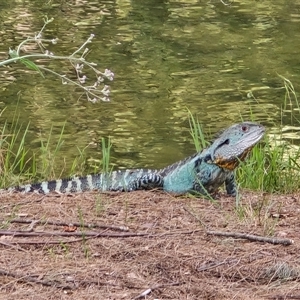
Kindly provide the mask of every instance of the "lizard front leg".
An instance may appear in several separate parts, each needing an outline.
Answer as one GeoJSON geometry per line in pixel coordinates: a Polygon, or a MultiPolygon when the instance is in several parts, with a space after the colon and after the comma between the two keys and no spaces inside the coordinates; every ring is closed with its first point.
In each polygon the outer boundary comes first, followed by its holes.
{"type": "Polygon", "coordinates": [[[235,176],[233,172],[231,172],[228,176],[225,181],[225,185],[226,189],[228,195],[232,196],[236,196],[237,190],[236,182],[235,180],[235,176]]]}
{"type": "Polygon", "coordinates": [[[207,171],[201,171],[200,173],[199,171],[195,177],[193,184],[193,188],[192,192],[197,193],[199,193],[205,196],[209,196],[210,195],[209,191],[205,188],[210,180],[211,178],[211,172],[207,171]]]}

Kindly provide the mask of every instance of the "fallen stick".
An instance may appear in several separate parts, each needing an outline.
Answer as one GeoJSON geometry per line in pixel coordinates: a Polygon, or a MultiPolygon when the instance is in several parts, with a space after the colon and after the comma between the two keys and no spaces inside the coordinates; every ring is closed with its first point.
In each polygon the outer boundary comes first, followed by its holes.
{"type": "Polygon", "coordinates": [[[63,232],[55,231],[57,232],[37,231],[33,232],[29,231],[16,231],[4,230],[0,230],[0,236],[5,235],[17,237],[28,237],[57,236],[70,237],[74,236],[89,237],[132,237],[146,236],[150,236],[149,235],[148,233],[116,233],[94,232],[90,231],[86,232],[63,232]]]}
{"type": "MultiPolygon", "coordinates": [[[[74,287],[69,285],[63,285],[60,283],[56,281],[45,281],[34,278],[35,277],[24,275],[26,276],[21,276],[15,273],[7,271],[0,269],[0,276],[6,276],[15,278],[18,281],[26,283],[37,283],[46,286],[50,286],[62,289],[74,289],[74,287]]],[[[1,290],[1,286],[0,288],[1,290]]]]}
{"type": "MultiPolygon", "coordinates": [[[[29,245],[40,245],[38,244],[47,245],[66,244],[74,243],[78,242],[82,242],[82,237],[78,238],[70,240],[56,239],[58,240],[46,240],[48,241],[42,240],[35,240],[31,241],[25,240],[15,240],[17,241],[11,240],[9,244],[4,243],[0,242],[2,245],[10,247],[11,246],[24,244],[29,245]]],[[[96,236],[91,236],[89,237],[85,237],[85,241],[89,240],[90,239],[98,237],[96,236]]],[[[25,250],[16,248],[18,249],[17,250],[28,252],[25,250]]]]}
{"type": "Polygon", "coordinates": [[[184,206],[183,209],[193,216],[197,221],[199,221],[204,228],[207,235],[211,235],[222,236],[237,238],[247,239],[251,241],[268,242],[266,243],[276,244],[280,244],[288,246],[294,243],[294,241],[290,239],[273,238],[248,234],[232,232],[227,232],[211,231],[206,229],[206,226],[199,217],[194,214],[188,209],[184,206]]]}
{"type": "Polygon", "coordinates": [[[211,262],[207,264],[203,265],[198,268],[197,267],[197,271],[204,271],[209,270],[215,268],[224,264],[231,264],[233,263],[238,264],[240,262],[240,258],[239,260],[234,258],[235,259],[226,258],[225,260],[217,263],[211,262]]]}
{"type": "Polygon", "coordinates": [[[53,232],[43,231],[37,231],[33,232],[29,231],[4,230],[0,230],[0,236],[2,235],[18,237],[42,237],[57,236],[70,237],[74,236],[87,237],[113,237],[117,238],[138,237],[143,237],[154,238],[172,235],[193,234],[202,230],[179,231],[167,232],[159,233],[155,234],[139,232],[135,233],[115,233],[101,232],[91,231],[83,232],[85,231],[77,232],[61,232],[57,231],[53,232]]]}
{"type": "MultiPolygon", "coordinates": [[[[73,281],[77,283],[73,285],[65,285],[57,281],[53,280],[54,281],[49,281],[36,279],[36,278],[29,275],[25,275],[19,274],[1,269],[0,270],[0,276],[4,276],[11,277],[15,278],[17,282],[30,283],[35,283],[40,284],[46,286],[51,286],[62,289],[67,290],[65,289],[71,290],[76,289],[79,287],[86,287],[91,285],[95,285],[100,286],[100,285],[105,286],[105,285],[118,287],[120,288],[141,289],[141,287],[131,285],[117,284],[110,282],[106,282],[98,280],[75,280],[73,281]]],[[[3,286],[3,283],[0,287],[0,291],[3,286]]]]}
{"type": "Polygon", "coordinates": [[[9,243],[4,241],[0,241],[0,244],[14,249],[20,251],[27,252],[29,252],[20,247],[14,245],[14,243],[10,243],[9,241],[9,243]]]}
{"type": "MultiPolygon", "coordinates": [[[[115,230],[122,231],[129,231],[129,228],[126,226],[108,225],[92,223],[92,224],[77,223],[72,222],[66,223],[68,222],[49,221],[35,220],[31,220],[19,218],[20,219],[13,219],[8,221],[11,223],[15,223],[30,224],[34,222],[35,222],[35,224],[49,225],[60,226],[75,226],[81,228],[81,227],[94,228],[99,228],[115,230]]],[[[0,220],[0,222],[3,221],[5,220],[0,220]]]]}
{"type": "Polygon", "coordinates": [[[210,231],[206,231],[207,235],[212,235],[229,237],[245,239],[247,239],[251,241],[254,241],[265,242],[273,244],[281,244],[286,246],[294,243],[294,241],[290,239],[273,238],[269,237],[261,236],[254,235],[241,233],[235,232],[228,232],[210,231]]]}

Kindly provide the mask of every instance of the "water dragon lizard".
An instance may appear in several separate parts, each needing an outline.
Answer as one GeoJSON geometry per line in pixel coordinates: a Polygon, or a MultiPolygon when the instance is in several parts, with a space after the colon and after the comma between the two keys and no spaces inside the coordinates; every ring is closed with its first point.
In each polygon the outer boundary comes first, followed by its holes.
{"type": "Polygon", "coordinates": [[[213,194],[219,187],[225,183],[226,190],[228,195],[235,196],[237,191],[235,180],[234,171],[241,161],[245,160],[246,156],[251,150],[261,139],[265,133],[265,129],[262,125],[252,122],[242,122],[244,123],[235,124],[224,130],[211,144],[211,145],[202,151],[164,168],[159,170],[145,169],[133,169],[114,171],[108,174],[104,173],[94,174],[81,177],[77,177],[48,181],[9,188],[7,190],[12,191],[46,193],[53,191],[60,193],[80,192],[89,190],[110,191],[132,191],[146,189],[160,188],[167,192],[179,194],[189,193],[213,194]]]}

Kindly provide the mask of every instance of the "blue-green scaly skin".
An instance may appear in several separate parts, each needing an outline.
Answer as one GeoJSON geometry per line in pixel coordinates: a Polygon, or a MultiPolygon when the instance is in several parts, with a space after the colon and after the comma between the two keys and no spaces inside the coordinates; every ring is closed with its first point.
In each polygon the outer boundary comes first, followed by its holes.
{"type": "Polygon", "coordinates": [[[208,148],[185,160],[170,166],[158,172],[163,178],[163,189],[166,191],[181,194],[189,192],[197,192],[205,195],[215,193],[219,187],[225,183],[226,190],[228,195],[235,196],[237,191],[234,174],[234,170],[238,165],[240,161],[245,159],[247,154],[252,148],[264,135],[265,129],[262,125],[251,122],[244,122],[239,124],[234,124],[222,132],[213,142],[208,148]]]}
{"type": "Polygon", "coordinates": [[[163,178],[163,190],[169,192],[178,194],[191,193],[199,193],[205,195],[214,193],[221,185],[225,183],[226,189],[228,194],[234,196],[236,193],[236,185],[233,171],[218,167],[219,166],[207,162],[205,156],[205,150],[204,153],[197,154],[189,158],[181,167],[177,167],[176,171],[168,172],[165,170],[158,172],[163,178]]]}
{"type": "Polygon", "coordinates": [[[190,192],[193,193],[200,193],[205,195],[215,193],[221,185],[225,184],[226,190],[228,194],[234,196],[236,193],[236,185],[234,175],[234,169],[238,166],[239,162],[245,159],[247,154],[252,148],[263,137],[265,130],[263,126],[259,124],[251,122],[242,122],[244,123],[235,124],[223,131],[213,142],[209,147],[200,152],[172,165],[160,170],[142,169],[137,169],[120,171],[115,171],[109,174],[94,174],[81,177],[77,177],[66,179],[49,181],[10,188],[7,190],[12,191],[47,193],[54,191],[59,193],[72,192],[79,192],[91,190],[106,191],[133,191],[137,190],[158,188],[171,193],[182,194],[190,192]]]}

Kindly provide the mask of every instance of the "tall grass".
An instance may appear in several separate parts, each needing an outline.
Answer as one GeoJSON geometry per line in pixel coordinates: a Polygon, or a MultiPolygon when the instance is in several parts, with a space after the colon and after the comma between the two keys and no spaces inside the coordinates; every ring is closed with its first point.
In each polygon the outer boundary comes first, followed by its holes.
{"type": "Polygon", "coordinates": [[[19,122],[19,118],[15,116],[11,124],[6,121],[0,131],[0,170],[1,174],[0,179],[0,186],[4,187],[9,186],[17,185],[25,181],[35,181],[43,179],[48,179],[60,177],[61,173],[66,171],[66,167],[61,163],[62,159],[60,150],[63,144],[63,138],[64,126],[61,130],[61,132],[57,141],[53,143],[52,130],[49,133],[45,143],[41,137],[40,147],[33,151],[27,146],[30,124],[25,126],[19,122]],[[59,161],[61,167],[59,171],[58,175],[56,166],[59,161]]]}
{"type": "Polygon", "coordinates": [[[25,142],[28,131],[28,124],[25,128],[19,125],[18,119],[15,114],[11,125],[7,122],[5,122],[1,130],[0,135],[0,170],[1,174],[0,179],[2,186],[9,182],[15,183],[17,181],[14,174],[26,174],[27,176],[32,173],[36,166],[36,164],[31,162],[29,165],[30,158],[29,160],[28,155],[29,150],[25,146],[25,142]]]}
{"type": "MultiPolygon", "coordinates": [[[[40,163],[38,164],[40,168],[35,167],[35,173],[39,174],[37,173],[43,174],[43,177],[50,178],[52,178],[56,176],[54,168],[56,160],[59,159],[59,152],[64,142],[63,140],[64,126],[63,126],[60,133],[58,140],[55,142],[54,150],[50,151],[50,149],[54,147],[50,146],[53,144],[52,133],[53,128],[51,126],[51,128],[46,141],[45,143],[42,139],[39,151],[40,163]]],[[[65,171],[63,167],[60,171],[61,172],[65,171]]],[[[60,157],[60,161],[62,160],[60,157]]]]}
{"type": "MultiPolygon", "coordinates": [[[[265,192],[291,193],[299,190],[300,174],[300,148],[285,141],[279,136],[280,143],[278,139],[274,139],[267,133],[263,141],[254,147],[251,153],[246,161],[241,163],[239,167],[235,172],[240,187],[248,189],[257,190],[265,192]]],[[[282,110],[282,115],[289,116],[291,125],[297,124],[300,127],[300,106],[298,101],[297,94],[291,81],[281,75],[280,77],[283,81],[285,92],[282,110]]],[[[191,133],[195,146],[196,150],[203,149],[207,142],[200,123],[189,113],[191,133]]],[[[252,112],[251,119],[255,120],[255,116],[252,112]]]]}
{"type": "MultiPolygon", "coordinates": [[[[33,151],[27,146],[30,124],[25,126],[19,122],[19,119],[16,113],[12,123],[5,122],[0,132],[0,186],[3,187],[18,185],[25,182],[34,182],[47,179],[56,179],[65,176],[71,176],[75,174],[83,174],[86,168],[86,147],[82,150],[78,148],[78,154],[71,165],[67,166],[64,162],[64,157],[62,153],[62,148],[64,141],[64,125],[62,128],[58,138],[54,139],[52,129],[49,132],[46,139],[41,136],[40,147],[33,151]]],[[[95,167],[95,173],[101,171],[107,173],[111,172],[110,157],[110,150],[112,146],[110,139],[107,140],[102,138],[102,158],[100,166],[95,167]]]]}
{"type": "Polygon", "coordinates": [[[190,129],[190,133],[193,139],[194,144],[197,152],[198,152],[202,149],[206,148],[209,144],[209,143],[205,137],[204,133],[202,129],[202,126],[198,119],[195,118],[189,110],[188,111],[189,121],[190,129]]]}
{"type": "Polygon", "coordinates": [[[110,159],[110,153],[112,145],[111,142],[110,138],[108,138],[107,143],[105,139],[106,138],[102,138],[102,172],[105,173],[109,173],[111,172],[110,159]]]}
{"type": "MultiPolygon", "coordinates": [[[[277,140],[267,134],[263,142],[258,145],[253,149],[248,161],[237,170],[237,177],[242,187],[268,192],[291,193],[299,190],[300,170],[300,148],[284,140],[282,135],[277,136],[277,140]]],[[[279,76],[283,81],[285,91],[285,95],[282,108],[281,109],[282,116],[290,119],[290,125],[300,125],[300,108],[297,94],[291,81],[280,75],[279,76]]]]}

